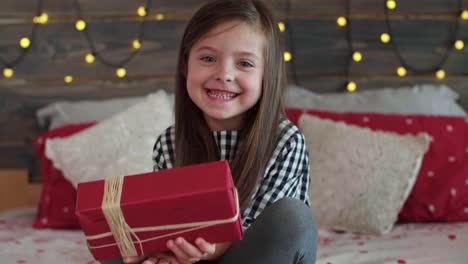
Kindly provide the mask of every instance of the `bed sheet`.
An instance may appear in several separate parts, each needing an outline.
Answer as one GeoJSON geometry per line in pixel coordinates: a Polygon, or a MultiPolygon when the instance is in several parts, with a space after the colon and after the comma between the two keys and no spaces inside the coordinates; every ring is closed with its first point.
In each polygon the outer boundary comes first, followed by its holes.
{"type": "MultiPolygon", "coordinates": [[[[434,264],[468,264],[468,222],[465,223],[411,224],[397,225],[391,233],[383,236],[369,236],[350,233],[341,233],[320,229],[318,241],[317,264],[434,264]]],[[[0,214],[0,257],[1,263],[14,263],[21,264],[32,263],[36,264],[47,263],[70,263],[97,264],[87,249],[84,234],[79,230],[69,230],[33,229],[31,226],[37,209],[27,208],[7,211],[0,214]]]]}
{"type": "Polygon", "coordinates": [[[24,209],[16,209],[7,211],[0,214],[0,263],[16,264],[69,263],[98,264],[94,260],[91,254],[87,249],[84,235],[81,230],[62,230],[40,229],[33,229],[31,226],[36,214],[36,209],[30,208],[24,209]]]}
{"type": "Polygon", "coordinates": [[[319,236],[317,258],[317,264],[468,264],[468,222],[462,222],[458,223],[433,223],[396,225],[394,229],[388,234],[380,236],[366,235],[361,235],[350,233],[338,233],[331,231],[323,230],[319,230],[319,236]]]}

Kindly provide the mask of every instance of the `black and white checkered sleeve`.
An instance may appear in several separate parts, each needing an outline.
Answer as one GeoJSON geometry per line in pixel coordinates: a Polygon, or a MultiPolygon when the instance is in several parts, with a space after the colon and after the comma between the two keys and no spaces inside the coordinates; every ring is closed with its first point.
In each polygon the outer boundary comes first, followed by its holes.
{"type": "Polygon", "coordinates": [[[164,131],[158,136],[153,148],[153,171],[158,171],[167,169],[173,167],[174,157],[174,149],[175,131],[173,125],[164,131]]]}
{"type": "Polygon", "coordinates": [[[257,187],[250,205],[243,213],[243,228],[247,229],[260,214],[265,207],[284,197],[292,197],[300,200],[309,205],[308,191],[310,179],[308,154],[304,137],[297,127],[287,121],[282,123],[283,129],[283,133],[263,176],[257,187]]]}

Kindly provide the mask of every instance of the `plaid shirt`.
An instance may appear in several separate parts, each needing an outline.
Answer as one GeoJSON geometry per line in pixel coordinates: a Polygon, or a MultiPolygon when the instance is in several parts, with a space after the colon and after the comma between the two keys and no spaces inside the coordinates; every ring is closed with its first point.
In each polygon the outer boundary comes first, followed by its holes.
{"type": "MultiPolygon", "coordinates": [[[[309,182],[310,180],[308,155],[303,134],[288,120],[283,120],[280,124],[279,128],[281,132],[272,156],[268,162],[262,177],[258,183],[254,192],[250,203],[242,214],[243,228],[245,230],[249,227],[263,210],[267,206],[283,197],[293,197],[299,199],[309,206],[308,191],[309,182]]],[[[175,135],[175,129],[173,125],[164,131],[158,138],[154,146],[153,152],[154,170],[157,171],[172,168],[174,163],[175,135]]],[[[219,149],[221,160],[232,160],[236,147],[238,136],[238,131],[213,131],[213,135],[219,149]]]]}

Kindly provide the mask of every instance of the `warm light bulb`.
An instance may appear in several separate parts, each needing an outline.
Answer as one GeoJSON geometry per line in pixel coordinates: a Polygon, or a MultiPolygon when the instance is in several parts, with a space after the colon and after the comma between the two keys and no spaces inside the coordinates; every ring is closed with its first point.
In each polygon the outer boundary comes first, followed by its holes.
{"type": "Polygon", "coordinates": [[[347,85],[347,90],[350,92],[355,92],[357,88],[357,84],[356,83],[351,81],[351,83],[350,81],[347,85]]]}
{"type": "Polygon", "coordinates": [[[436,78],[440,80],[444,79],[446,75],[445,71],[443,70],[438,70],[436,73],[436,78]]]}
{"type": "Polygon", "coordinates": [[[33,22],[37,24],[46,24],[48,21],[48,14],[44,12],[39,16],[35,16],[33,19],[33,22]]]}
{"type": "Polygon", "coordinates": [[[155,17],[155,19],[159,21],[164,20],[165,17],[164,14],[156,14],[155,17]]]}
{"type": "Polygon", "coordinates": [[[347,22],[347,19],[345,17],[341,16],[337,18],[337,24],[341,27],[342,27],[346,26],[347,22]]]}
{"type": "Polygon", "coordinates": [[[88,53],[87,55],[86,53],[85,60],[88,64],[92,64],[95,60],[95,58],[93,54],[92,53],[88,53]]]}
{"type": "Polygon", "coordinates": [[[292,57],[292,54],[291,53],[286,51],[285,53],[284,51],[284,60],[287,62],[291,61],[292,57]]]}
{"type": "Polygon", "coordinates": [[[134,49],[139,49],[141,48],[141,44],[140,40],[136,39],[134,39],[132,44],[134,49]]]}
{"type": "Polygon", "coordinates": [[[461,40],[457,40],[454,45],[454,47],[458,50],[463,50],[464,46],[464,42],[461,40]]]}
{"type": "Polygon", "coordinates": [[[397,74],[399,77],[403,77],[407,75],[407,71],[405,67],[401,66],[397,68],[397,74]]]}
{"type": "Polygon", "coordinates": [[[64,81],[67,83],[71,83],[73,81],[73,77],[70,75],[68,75],[64,77],[64,81]]]}
{"type": "Polygon", "coordinates": [[[29,47],[31,43],[30,44],[30,40],[26,37],[23,37],[20,41],[20,46],[25,49],[29,47]]]}
{"type": "Polygon", "coordinates": [[[468,20],[468,10],[464,10],[461,14],[461,19],[466,20],[468,20]]]}
{"type": "Polygon", "coordinates": [[[144,6],[140,6],[137,11],[138,15],[142,17],[146,16],[147,14],[146,8],[144,6]]]}
{"type": "Polygon", "coordinates": [[[362,59],[362,54],[359,52],[357,51],[353,53],[352,57],[355,62],[360,62],[362,59]]]}
{"type": "Polygon", "coordinates": [[[386,2],[387,8],[392,10],[396,8],[396,1],[394,0],[389,0],[386,2]]]}
{"type": "Polygon", "coordinates": [[[75,25],[76,29],[80,31],[84,30],[86,27],[86,22],[83,20],[78,20],[75,25]]]}
{"type": "Polygon", "coordinates": [[[286,28],[285,24],[283,22],[279,22],[278,25],[278,26],[280,30],[280,32],[284,32],[286,28]]]}
{"type": "Polygon", "coordinates": [[[5,78],[11,78],[14,74],[14,73],[13,69],[9,68],[4,68],[3,70],[3,74],[5,78]]]}
{"type": "Polygon", "coordinates": [[[43,12],[45,13],[41,13],[41,15],[39,17],[39,23],[42,24],[46,24],[48,22],[48,18],[49,18],[47,13],[43,12]]]}
{"type": "Polygon", "coordinates": [[[381,41],[384,43],[389,43],[391,39],[390,35],[387,33],[382,33],[380,37],[381,41]]]}
{"type": "Polygon", "coordinates": [[[126,69],[124,68],[118,68],[116,71],[116,75],[120,78],[122,78],[126,76],[126,69]]]}

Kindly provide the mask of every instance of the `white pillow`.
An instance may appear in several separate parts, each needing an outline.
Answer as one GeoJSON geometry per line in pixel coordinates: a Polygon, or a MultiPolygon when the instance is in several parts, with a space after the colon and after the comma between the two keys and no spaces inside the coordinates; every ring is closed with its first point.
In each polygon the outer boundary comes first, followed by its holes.
{"type": "MultiPolygon", "coordinates": [[[[127,109],[132,106],[143,101],[146,97],[142,96],[140,97],[130,97],[101,100],[67,101],[60,101],[44,106],[36,111],[36,116],[39,123],[42,127],[48,125],[48,130],[68,124],[82,123],[87,122],[104,120],[127,109]]],[[[169,94],[171,105],[173,105],[174,98],[173,94],[169,94]]]]}
{"type": "Polygon", "coordinates": [[[385,88],[373,90],[369,90],[352,93],[331,93],[317,94],[299,87],[291,86],[288,88],[286,96],[286,106],[290,107],[309,108],[319,110],[342,112],[364,112],[387,113],[404,113],[419,114],[438,115],[467,116],[467,114],[463,109],[456,101],[459,95],[449,87],[444,85],[416,85],[416,86],[404,88],[385,88]]]}
{"type": "Polygon", "coordinates": [[[299,121],[299,127],[304,135],[309,152],[311,180],[309,194],[312,210],[319,226],[339,230],[373,234],[382,234],[390,231],[397,219],[398,214],[413,187],[421,165],[423,157],[430,144],[430,138],[427,134],[411,135],[401,135],[389,132],[377,131],[320,118],[310,115],[302,115],[299,121]]]}
{"type": "Polygon", "coordinates": [[[53,163],[75,187],[81,182],[102,179],[108,176],[122,176],[152,171],[152,150],[157,137],[162,131],[173,123],[173,111],[167,95],[163,90],[149,95],[141,102],[128,109],[81,132],[66,138],[49,139],[46,143],[46,155],[53,163]]]}

